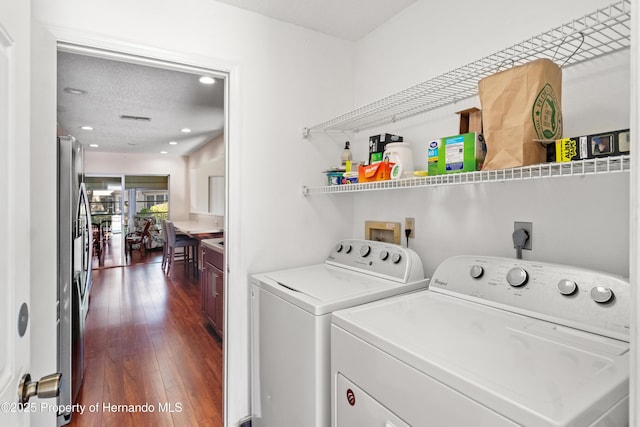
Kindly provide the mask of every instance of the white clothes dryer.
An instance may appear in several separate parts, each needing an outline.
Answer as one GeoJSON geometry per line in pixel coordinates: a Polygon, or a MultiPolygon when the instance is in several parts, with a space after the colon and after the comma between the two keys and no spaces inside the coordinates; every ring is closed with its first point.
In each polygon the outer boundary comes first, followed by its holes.
{"type": "Polygon", "coordinates": [[[574,267],[502,258],[463,256],[446,259],[436,270],[426,290],[336,312],[332,316],[331,346],[332,356],[332,425],[338,427],[393,426],[628,426],[629,372],[629,283],[621,277],[574,267]]]}
{"type": "Polygon", "coordinates": [[[251,277],[251,345],[252,425],[272,427],[329,427],[331,407],[330,400],[330,315],[334,311],[425,288],[428,284],[420,259],[415,252],[397,245],[381,242],[361,240],[343,240],[335,246],[324,263],[315,265],[255,275],[251,277]]]}

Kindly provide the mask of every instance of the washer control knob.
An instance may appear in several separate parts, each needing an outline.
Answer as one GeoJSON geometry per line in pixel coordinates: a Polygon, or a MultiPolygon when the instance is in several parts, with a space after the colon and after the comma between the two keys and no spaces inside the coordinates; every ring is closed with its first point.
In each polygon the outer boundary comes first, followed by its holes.
{"type": "Polygon", "coordinates": [[[483,275],[484,271],[483,267],[479,265],[476,264],[471,267],[469,273],[471,277],[475,279],[479,279],[483,275]]]}
{"type": "Polygon", "coordinates": [[[523,268],[519,267],[512,267],[507,273],[506,279],[509,284],[514,287],[518,287],[522,286],[526,284],[528,280],[528,273],[523,268]]]}
{"type": "Polygon", "coordinates": [[[347,254],[351,252],[352,248],[353,247],[349,244],[347,244],[344,248],[346,254],[347,252],[347,254]]]}
{"type": "Polygon", "coordinates": [[[576,282],[571,280],[563,279],[558,282],[556,286],[557,286],[558,291],[563,295],[568,296],[573,294],[577,291],[578,287],[576,282]]]}
{"type": "Polygon", "coordinates": [[[368,245],[363,245],[360,250],[360,254],[362,257],[366,257],[370,254],[371,250],[371,247],[368,245]]]}
{"type": "Polygon", "coordinates": [[[388,251],[386,250],[382,250],[380,253],[380,259],[383,260],[383,261],[388,259],[389,255],[388,251]]]}
{"type": "Polygon", "coordinates": [[[608,303],[612,301],[614,296],[613,291],[609,288],[602,286],[596,286],[591,289],[591,296],[594,301],[598,303],[604,304],[608,303]]]}
{"type": "Polygon", "coordinates": [[[398,264],[401,261],[402,257],[400,253],[394,253],[392,256],[392,261],[394,264],[398,264]]]}
{"type": "Polygon", "coordinates": [[[342,243],[338,243],[335,248],[335,251],[339,253],[340,252],[342,251],[343,247],[342,243]]]}

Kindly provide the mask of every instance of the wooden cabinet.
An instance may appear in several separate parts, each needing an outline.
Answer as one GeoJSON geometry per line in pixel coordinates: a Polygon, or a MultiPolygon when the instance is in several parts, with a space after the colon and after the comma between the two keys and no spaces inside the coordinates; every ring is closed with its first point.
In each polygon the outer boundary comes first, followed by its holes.
{"type": "Polygon", "coordinates": [[[220,252],[203,246],[202,251],[203,266],[201,277],[201,309],[206,320],[221,339],[223,339],[224,323],[224,255],[220,252]]]}

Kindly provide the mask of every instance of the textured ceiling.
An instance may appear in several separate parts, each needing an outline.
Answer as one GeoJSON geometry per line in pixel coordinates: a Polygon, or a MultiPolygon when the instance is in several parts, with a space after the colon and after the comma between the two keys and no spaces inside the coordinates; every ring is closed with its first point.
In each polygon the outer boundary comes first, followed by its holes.
{"type": "Polygon", "coordinates": [[[198,75],[65,52],[58,52],[58,122],[63,134],[73,135],[89,150],[113,152],[159,153],[166,150],[169,155],[187,155],[223,132],[224,118],[224,81],[218,79],[214,85],[203,85],[198,80],[198,75]],[[121,115],[148,117],[151,121],[131,120],[122,120],[121,115]],[[79,89],[87,93],[77,95],[65,92],[66,88],[79,89]],[[192,129],[192,133],[186,134],[179,131],[186,127],[192,129]],[[82,130],[80,126],[90,126],[95,129],[91,131],[82,130]],[[88,144],[98,144],[100,148],[88,148],[88,144]],[[169,141],[176,141],[179,145],[169,145],[169,141]]]}

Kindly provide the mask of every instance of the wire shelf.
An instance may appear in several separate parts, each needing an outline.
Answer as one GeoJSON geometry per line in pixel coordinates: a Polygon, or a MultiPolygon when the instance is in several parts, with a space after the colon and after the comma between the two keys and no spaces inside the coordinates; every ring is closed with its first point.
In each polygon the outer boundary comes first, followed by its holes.
{"type": "Polygon", "coordinates": [[[531,179],[551,178],[573,176],[579,176],[620,172],[628,172],[630,168],[630,155],[597,158],[563,163],[547,163],[515,168],[496,170],[471,172],[421,177],[353,184],[349,184],[317,187],[303,187],[303,195],[360,192],[382,190],[414,188],[448,185],[470,184],[492,182],[519,181],[531,179]]]}
{"type": "Polygon", "coordinates": [[[336,131],[342,132],[349,131],[354,132],[397,121],[427,112],[478,94],[478,81],[498,71],[500,67],[522,65],[536,59],[545,58],[552,59],[563,67],[574,65],[607,54],[629,48],[631,43],[631,0],[623,0],[589,14],[488,56],[397,93],[352,111],[303,130],[303,135],[336,131]]]}

